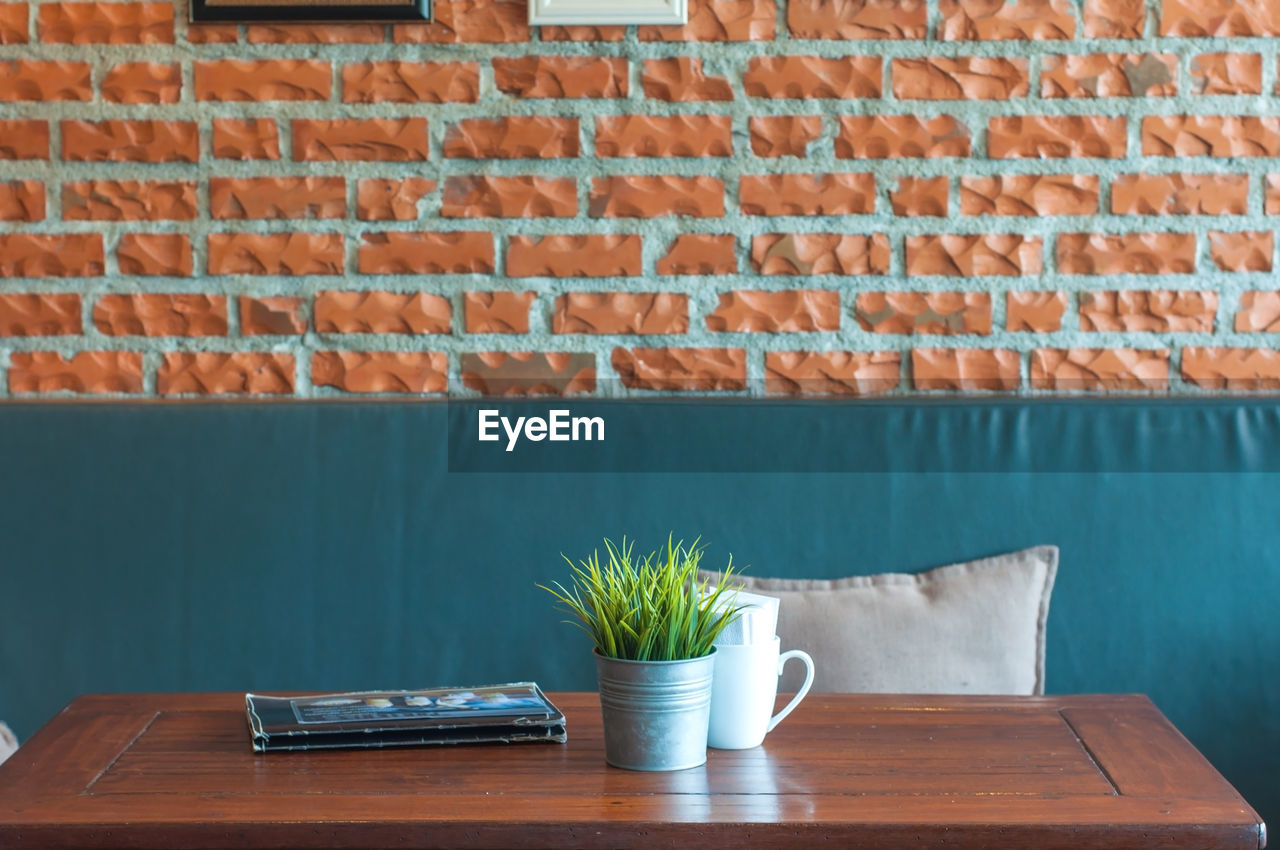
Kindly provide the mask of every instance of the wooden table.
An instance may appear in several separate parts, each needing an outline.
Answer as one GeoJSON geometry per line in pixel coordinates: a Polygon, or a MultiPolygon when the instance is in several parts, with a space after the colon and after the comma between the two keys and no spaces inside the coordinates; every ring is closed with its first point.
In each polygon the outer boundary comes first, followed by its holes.
{"type": "Polygon", "coordinates": [[[594,694],[551,694],[567,716],[570,743],[258,754],[251,753],[241,694],[92,695],[75,700],[0,768],[0,847],[423,847],[456,846],[679,847],[810,846],[825,840],[830,847],[1107,847],[1261,848],[1266,830],[1253,810],[1144,696],[1081,696],[1022,698],[811,695],[758,749],[710,752],[706,766],[674,773],[636,773],[605,766],[597,699],[594,694]]]}

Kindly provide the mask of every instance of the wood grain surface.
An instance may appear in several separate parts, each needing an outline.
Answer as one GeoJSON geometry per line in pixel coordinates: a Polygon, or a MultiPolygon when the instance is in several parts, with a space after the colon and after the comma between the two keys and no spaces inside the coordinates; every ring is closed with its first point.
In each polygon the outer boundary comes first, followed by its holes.
{"type": "Polygon", "coordinates": [[[832,839],[847,847],[1138,847],[1253,848],[1265,847],[1265,829],[1252,809],[1144,696],[988,697],[812,695],[756,749],[710,752],[704,767],[669,773],[630,772],[606,766],[597,697],[577,693],[550,695],[568,718],[569,743],[253,754],[240,694],[92,695],[74,701],[0,768],[0,847],[200,847],[656,847],[807,846],[832,839]]]}

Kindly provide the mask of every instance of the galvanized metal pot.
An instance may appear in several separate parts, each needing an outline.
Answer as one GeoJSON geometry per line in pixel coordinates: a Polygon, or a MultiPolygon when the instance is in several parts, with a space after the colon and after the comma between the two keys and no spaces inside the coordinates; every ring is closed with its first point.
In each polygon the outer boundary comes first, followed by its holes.
{"type": "Polygon", "coordinates": [[[679,770],[698,766],[706,762],[711,689],[715,654],[695,659],[672,661],[634,661],[609,658],[595,652],[602,712],[607,763],[621,768],[650,771],[679,770]]]}

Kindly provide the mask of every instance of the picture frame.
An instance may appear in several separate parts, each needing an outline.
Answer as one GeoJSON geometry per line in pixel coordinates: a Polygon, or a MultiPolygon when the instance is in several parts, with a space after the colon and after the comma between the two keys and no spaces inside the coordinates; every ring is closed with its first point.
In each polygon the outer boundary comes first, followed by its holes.
{"type": "Polygon", "coordinates": [[[688,0],[609,0],[603,3],[598,0],[529,0],[528,11],[528,23],[533,26],[556,25],[588,25],[597,26],[638,24],[657,25],[685,25],[688,20],[688,0]]]}
{"type": "Polygon", "coordinates": [[[192,0],[190,18],[193,23],[285,23],[419,21],[431,21],[431,0],[340,0],[334,3],[320,2],[313,0],[192,0]]]}

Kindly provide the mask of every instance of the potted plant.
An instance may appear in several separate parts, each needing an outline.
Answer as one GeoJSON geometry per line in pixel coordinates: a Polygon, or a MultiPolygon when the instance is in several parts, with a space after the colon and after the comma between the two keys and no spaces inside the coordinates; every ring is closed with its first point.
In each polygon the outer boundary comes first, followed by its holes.
{"type": "Polygon", "coordinates": [[[716,637],[739,615],[727,580],[733,573],[732,558],[714,586],[697,577],[703,549],[696,540],[687,548],[669,537],[667,547],[638,560],[633,554],[634,544],[623,538],[620,547],[605,539],[606,560],[602,562],[597,551],[577,565],[565,557],[572,570],[570,585],[544,586],[594,642],[607,760],[610,765],[637,770],[678,770],[705,764],[711,687],[716,637]]]}

